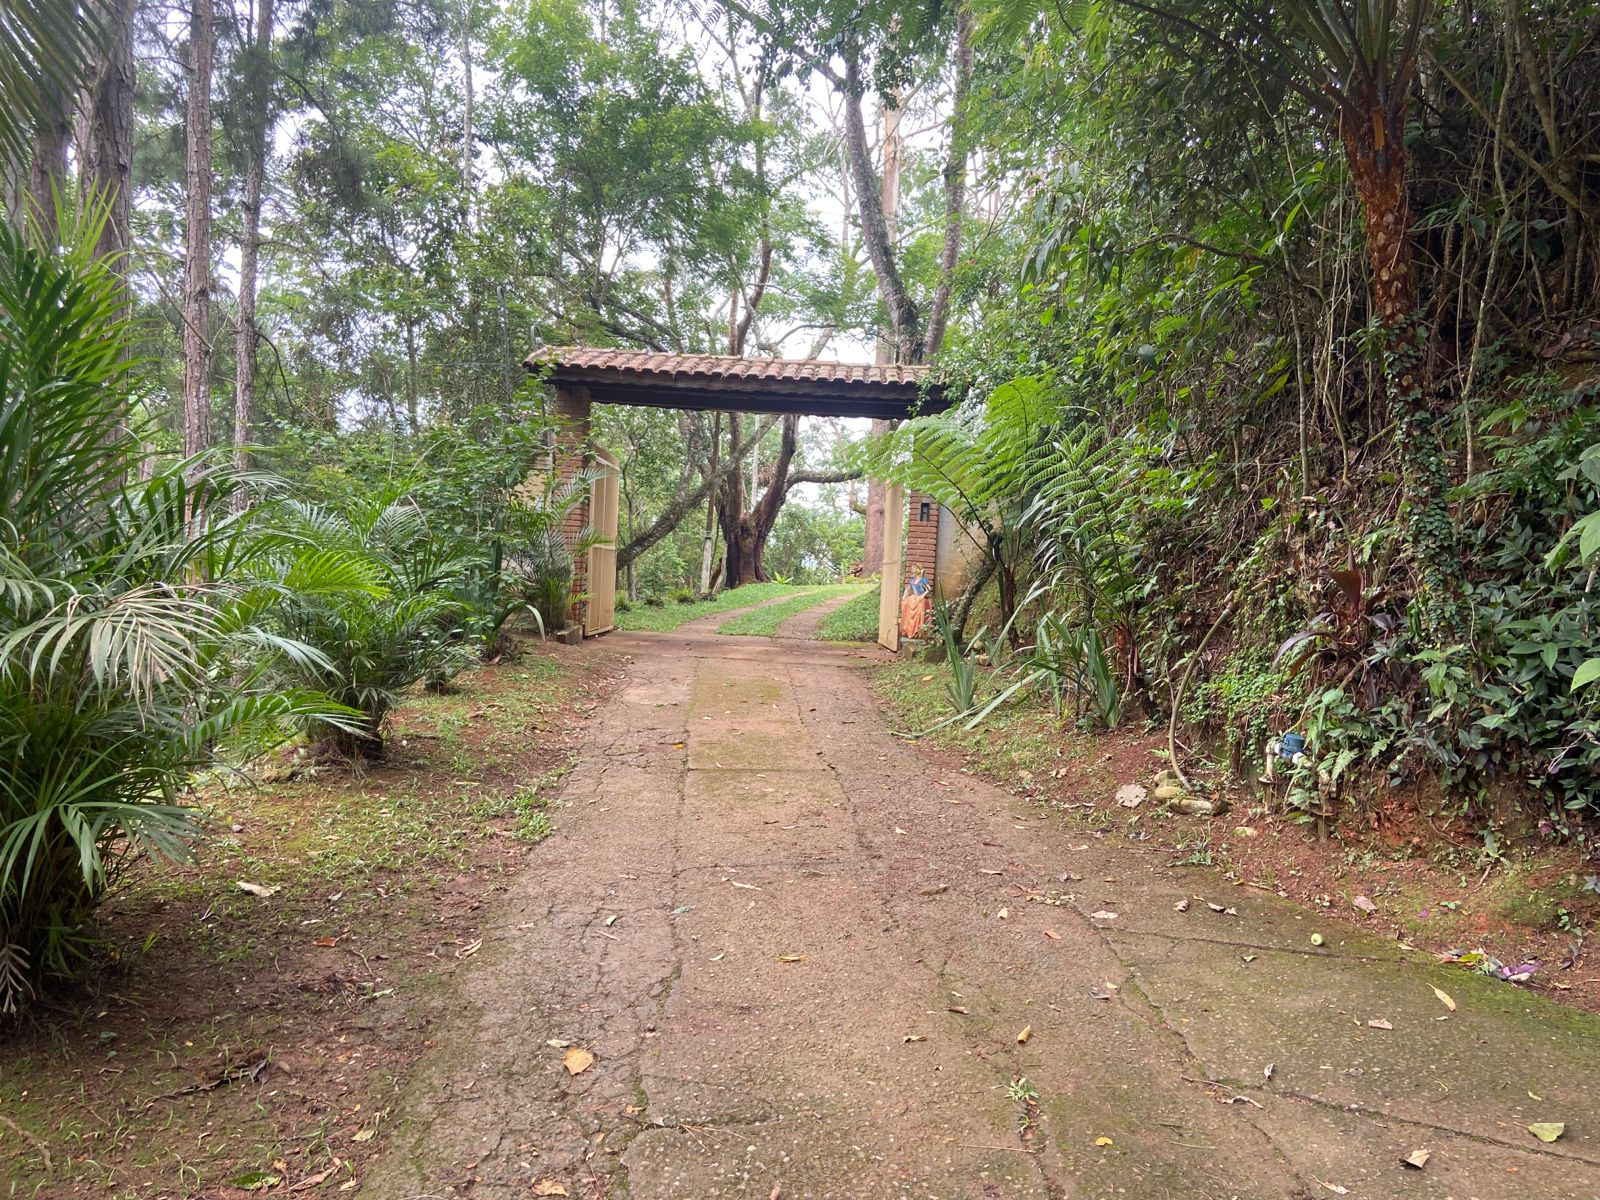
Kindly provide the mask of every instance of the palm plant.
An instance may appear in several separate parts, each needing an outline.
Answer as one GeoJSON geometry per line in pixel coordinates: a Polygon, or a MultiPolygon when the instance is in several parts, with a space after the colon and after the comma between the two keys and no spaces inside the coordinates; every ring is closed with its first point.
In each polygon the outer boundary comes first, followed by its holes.
{"type": "Polygon", "coordinates": [[[286,527],[296,540],[284,548],[274,569],[282,573],[289,593],[274,615],[281,633],[289,639],[316,648],[318,655],[283,660],[289,678],[362,714],[355,726],[343,719],[324,723],[315,732],[323,749],[341,756],[381,757],[385,722],[403,690],[421,681],[443,682],[474,661],[474,649],[458,635],[464,603],[453,593],[475,565],[458,539],[434,535],[405,483],[392,483],[372,495],[336,509],[295,502],[287,505],[286,527]],[[306,588],[301,581],[322,576],[331,564],[338,564],[347,586],[323,591],[306,588]]]}
{"type": "Polygon", "coordinates": [[[315,653],[266,631],[258,619],[281,591],[280,585],[231,582],[263,546],[248,519],[231,514],[225,499],[231,483],[192,462],[175,464],[130,487],[141,452],[126,427],[135,391],[116,279],[91,253],[98,231],[92,221],[66,233],[70,247],[60,255],[39,252],[9,227],[0,226],[0,1011],[12,1011],[44,978],[81,969],[94,946],[90,920],[98,902],[141,850],[181,856],[198,827],[180,800],[194,772],[217,762],[219,744],[246,756],[280,739],[305,719],[341,720],[337,710],[313,695],[276,690],[266,683],[267,666],[278,656],[313,662],[315,653]]]}
{"type": "Polygon", "coordinates": [[[73,95],[87,74],[103,38],[104,14],[99,5],[64,4],[56,0],[8,0],[0,10],[0,98],[0,160],[26,163],[38,115],[59,106],[61,97],[73,95]]]}
{"type": "MultiPolygon", "coordinates": [[[[957,517],[963,530],[981,539],[986,559],[977,583],[996,581],[1002,626],[1016,646],[1015,617],[1021,602],[1035,541],[1026,521],[1033,462],[1059,412],[1044,380],[1025,377],[1007,382],[990,394],[981,408],[964,406],[944,413],[912,419],[867,445],[865,468],[870,477],[898,480],[909,489],[932,496],[957,517]]],[[[970,600],[964,600],[953,621],[958,638],[963,630],[970,600]]]]}
{"type": "Polygon", "coordinates": [[[502,535],[509,586],[519,602],[535,612],[544,631],[559,630],[567,624],[574,598],[572,590],[575,557],[601,541],[599,533],[586,526],[569,546],[564,530],[571,515],[583,504],[594,481],[605,474],[605,468],[582,469],[565,480],[550,472],[516,492],[507,508],[502,535]]]}

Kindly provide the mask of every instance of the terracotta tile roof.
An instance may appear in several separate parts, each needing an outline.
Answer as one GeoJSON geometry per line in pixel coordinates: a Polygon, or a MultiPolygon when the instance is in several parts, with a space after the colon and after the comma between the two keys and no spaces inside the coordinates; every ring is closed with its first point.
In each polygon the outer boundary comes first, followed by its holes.
{"type": "Polygon", "coordinates": [[[605,373],[650,377],[659,382],[666,376],[673,382],[689,386],[697,380],[741,380],[756,383],[831,383],[895,388],[916,387],[926,379],[930,368],[924,365],[874,365],[777,358],[742,358],[706,355],[684,355],[574,346],[546,347],[531,354],[524,365],[534,368],[550,365],[558,372],[605,373]]]}

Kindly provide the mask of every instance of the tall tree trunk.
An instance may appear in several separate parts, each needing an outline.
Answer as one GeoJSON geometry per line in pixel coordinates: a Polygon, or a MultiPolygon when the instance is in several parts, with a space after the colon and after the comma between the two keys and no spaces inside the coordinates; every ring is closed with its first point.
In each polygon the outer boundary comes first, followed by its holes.
{"type": "MultiPolygon", "coordinates": [[[[242,473],[250,467],[249,449],[255,418],[255,402],[258,367],[256,314],[262,197],[268,139],[272,123],[269,116],[274,9],[274,0],[257,0],[255,19],[255,60],[252,64],[248,146],[242,206],[244,221],[240,247],[239,316],[236,334],[236,376],[234,422],[234,466],[242,473]]],[[[248,492],[242,488],[237,494],[240,504],[248,502],[248,492]]]]}
{"type": "Polygon", "coordinates": [[[474,70],[471,35],[472,0],[462,0],[460,48],[464,72],[463,128],[461,150],[464,210],[469,226],[473,218],[474,200],[474,70]]]}
{"type": "Polygon", "coordinates": [[[963,239],[963,215],[966,190],[968,146],[965,125],[965,108],[973,68],[972,21],[969,9],[964,5],[958,9],[948,152],[943,170],[945,226],[941,250],[939,279],[929,308],[923,336],[922,361],[931,361],[942,346],[953,289],[953,281],[963,239]]]}
{"type": "Polygon", "coordinates": [[[724,563],[722,585],[725,590],[753,581],[747,551],[746,526],[744,520],[744,479],[741,450],[740,439],[743,423],[743,414],[731,413],[729,419],[730,468],[717,495],[717,516],[724,540],[724,563]]]}
{"type": "MultiPolygon", "coordinates": [[[[899,109],[892,101],[883,107],[882,186],[879,190],[877,211],[881,220],[881,234],[874,235],[882,241],[885,255],[892,264],[894,252],[893,244],[897,236],[902,150],[899,109]]],[[[886,507],[887,485],[881,480],[869,479],[867,486],[866,525],[863,544],[863,574],[878,574],[882,569],[885,552],[883,525],[886,507]]],[[[898,350],[915,334],[914,327],[902,329],[880,275],[880,292],[891,312],[892,328],[879,331],[875,354],[875,364],[887,365],[900,361],[898,350]]],[[[883,419],[872,419],[869,435],[876,438],[889,432],[890,422],[883,419]]],[[[852,147],[850,153],[853,164],[856,156],[852,147]]]]}
{"type": "MultiPolygon", "coordinates": [[[[886,218],[885,203],[893,210],[898,197],[898,177],[882,182],[873,168],[861,107],[865,85],[860,71],[859,51],[853,50],[846,58],[845,76],[834,79],[842,93],[846,154],[864,242],[890,322],[889,332],[893,346],[893,362],[917,362],[920,356],[920,314],[901,275],[895,250],[892,227],[886,218]]],[[[888,145],[891,119],[897,139],[898,115],[890,105],[885,106],[885,169],[898,162],[898,147],[892,151],[888,145]]]]}
{"type": "Polygon", "coordinates": [[[59,239],[56,204],[57,194],[65,195],[68,175],[68,152],[72,136],[71,102],[65,94],[51,96],[50,110],[39,115],[34,153],[26,184],[25,208],[39,245],[45,248],[54,248],[59,239]]]}
{"type": "Polygon", "coordinates": [[[136,70],[133,49],[133,23],[138,0],[103,0],[106,28],[104,53],[85,91],[78,141],[80,202],[94,196],[107,205],[107,219],[100,232],[96,252],[100,258],[113,261],[115,273],[125,281],[129,271],[125,258],[131,247],[132,193],[131,178],[136,70]]]}
{"type": "Polygon", "coordinates": [[[187,190],[186,255],[184,302],[184,450],[186,457],[207,450],[211,444],[209,380],[211,356],[208,326],[211,274],[212,113],[211,95],[214,60],[214,0],[190,0],[189,92],[187,112],[186,183],[187,190]]]}
{"type": "Polygon", "coordinates": [[[415,437],[420,431],[420,422],[417,371],[417,352],[414,319],[408,314],[405,320],[405,337],[407,360],[406,384],[407,418],[410,434],[415,437]]]}

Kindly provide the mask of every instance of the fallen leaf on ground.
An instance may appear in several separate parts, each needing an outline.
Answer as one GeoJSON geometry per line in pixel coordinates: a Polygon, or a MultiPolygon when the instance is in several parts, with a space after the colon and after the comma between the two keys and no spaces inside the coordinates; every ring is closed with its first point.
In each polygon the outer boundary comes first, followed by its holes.
{"type": "Polygon", "coordinates": [[[332,1176],[341,1167],[341,1162],[336,1157],[328,1168],[306,1177],[291,1185],[288,1190],[292,1192],[307,1190],[322,1183],[332,1176]]]}
{"type": "Polygon", "coordinates": [[[270,898],[281,889],[277,886],[267,886],[241,880],[236,885],[244,892],[260,898],[270,898]]]}
{"type": "Polygon", "coordinates": [[[1419,1170],[1425,1167],[1431,1156],[1430,1152],[1425,1149],[1419,1149],[1414,1151],[1402,1160],[1406,1167],[1419,1170]]]}
{"type": "Polygon", "coordinates": [[[1044,936],[1052,940],[1061,940],[1061,935],[1057,932],[1051,929],[1044,929],[1042,932],[1044,936]]]}
{"type": "Polygon", "coordinates": [[[926,1035],[906,1035],[902,1037],[902,1044],[917,1043],[926,1041],[926,1035]]]}
{"type": "Polygon", "coordinates": [[[458,953],[457,957],[463,959],[476,953],[482,947],[483,941],[481,938],[474,941],[461,949],[458,953]]]}
{"type": "Polygon", "coordinates": [[[604,924],[608,927],[615,925],[619,919],[618,915],[614,914],[606,917],[604,924]]]}
{"type": "Polygon", "coordinates": [[[1119,788],[1115,794],[1115,800],[1120,806],[1131,809],[1139,806],[1146,798],[1148,793],[1144,787],[1138,784],[1127,784],[1119,788]]]}
{"type": "Polygon", "coordinates": [[[1246,1095],[1240,1094],[1227,1099],[1223,1102],[1230,1105],[1242,1103],[1249,1104],[1259,1109],[1265,1108],[1259,1102],[1246,1095]]]}
{"type": "Polygon", "coordinates": [[[1008,919],[1009,915],[1009,911],[1008,907],[1002,907],[997,914],[997,919],[1008,919]]]}
{"type": "Polygon", "coordinates": [[[1275,1068],[1275,1063],[1269,1063],[1263,1070],[1263,1075],[1265,1079],[1270,1080],[1274,1074],[1275,1068]]]}
{"type": "Polygon", "coordinates": [[[775,1184],[769,1194],[768,1200],[781,1200],[782,1192],[781,1184],[775,1184]]]}
{"type": "Polygon", "coordinates": [[[553,1196],[569,1196],[568,1192],[564,1185],[554,1180],[548,1179],[543,1179],[535,1182],[533,1186],[533,1195],[546,1197],[553,1196]]]}
{"type": "Polygon", "coordinates": [[[1098,1147],[1108,1147],[1114,1145],[1114,1139],[1102,1136],[1097,1138],[1094,1144],[1098,1147]]]}
{"type": "Polygon", "coordinates": [[[1174,910],[1179,913],[1186,913],[1190,906],[1188,899],[1184,899],[1177,902],[1174,906],[1174,910]]]}
{"type": "Polygon", "coordinates": [[[1453,1012],[1457,1010],[1457,1004],[1449,994],[1434,986],[1433,991],[1439,1000],[1449,1011],[1453,1012]]]}
{"type": "Polygon", "coordinates": [[[1377,911],[1377,905],[1369,898],[1364,895],[1357,895],[1352,901],[1353,906],[1359,910],[1370,915],[1377,911]]]}
{"type": "Polygon", "coordinates": [[[562,1062],[569,1075],[574,1076],[588,1069],[595,1062],[595,1056],[589,1051],[581,1047],[573,1046],[566,1050],[562,1062]]]}
{"type": "Polygon", "coordinates": [[[1016,1037],[1017,1044],[1025,1044],[1031,1037],[1032,1032],[1031,1025],[1027,1025],[1020,1031],[1016,1037]]]}
{"type": "Polygon", "coordinates": [[[1381,1030],[1393,1030],[1393,1024],[1387,1020],[1379,1018],[1380,1019],[1372,1019],[1367,1022],[1368,1027],[1381,1030]]]}
{"type": "Polygon", "coordinates": [[[1528,1126],[1529,1131],[1543,1143],[1552,1143],[1559,1139],[1565,1132],[1565,1124],[1560,1122],[1536,1122],[1528,1126]]]}
{"type": "Polygon", "coordinates": [[[561,1049],[565,1049],[572,1044],[570,1041],[557,1038],[552,1038],[546,1040],[546,1045],[553,1048],[561,1049]]]}
{"type": "Polygon", "coordinates": [[[949,1006],[946,1011],[957,1014],[968,1015],[970,1010],[965,1007],[959,1006],[949,1006]]]}
{"type": "Polygon", "coordinates": [[[750,890],[763,890],[759,886],[747,883],[736,881],[732,881],[732,887],[750,890]]]}
{"type": "Polygon", "coordinates": [[[339,939],[336,937],[323,937],[314,939],[312,943],[314,946],[328,948],[336,946],[339,939]]]}
{"type": "Polygon", "coordinates": [[[1091,919],[1104,920],[1115,920],[1119,915],[1115,912],[1104,910],[1100,910],[1091,914],[1091,919]]]}
{"type": "Polygon", "coordinates": [[[376,1130],[372,1128],[367,1128],[358,1131],[354,1134],[352,1140],[359,1143],[363,1143],[371,1140],[375,1135],[376,1130]]]}
{"type": "Polygon", "coordinates": [[[806,956],[797,954],[786,954],[778,956],[777,961],[781,963],[798,963],[806,960],[806,956]]]}
{"type": "Polygon", "coordinates": [[[1220,914],[1225,912],[1225,907],[1222,905],[1207,901],[1207,906],[1212,912],[1220,914]]]}
{"type": "Polygon", "coordinates": [[[1333,1193],[1340,1195],[1349,1195],[1349,1189],[1339,1185],[1325,1182],[1321,1185],[1333,1193]]]}
{"type": "Polygon", "coordinates": [[[1002,874],[1001,871],[993,869],[980,869],[980,873],[988,875],[997,876],[1002,874]]]}

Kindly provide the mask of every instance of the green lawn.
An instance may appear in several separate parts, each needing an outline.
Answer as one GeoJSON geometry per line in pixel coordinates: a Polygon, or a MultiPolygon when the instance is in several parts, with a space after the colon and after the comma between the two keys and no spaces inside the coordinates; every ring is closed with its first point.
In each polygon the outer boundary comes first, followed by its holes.
{"type": "Polygon", "coordinates": [[[638,606],[629,611],[616,613],[616,627],[620,630],[666,632],[692,620],[738,609],[805,590],[791,584],[775,583],[756,583],[723,592],[709,600],[686,604],[670,602],[663,607],[638,606]]]}
{"type": "Polygon", "coordinates": [[[835,598],[860,590],[860,585],[853,584],[815,586],[803,589],[789,599],[736,616],[719,627],[717,632],[723,634],[772,637],[781,623],[790,618],[835,598]]]}
{"type": "Polygon", "coordinates": [[[871,586],[825,618],[816,631],[816,637],[820,640],[854,642],[873,642],[877,637],[880,586],[871,586]]]}

